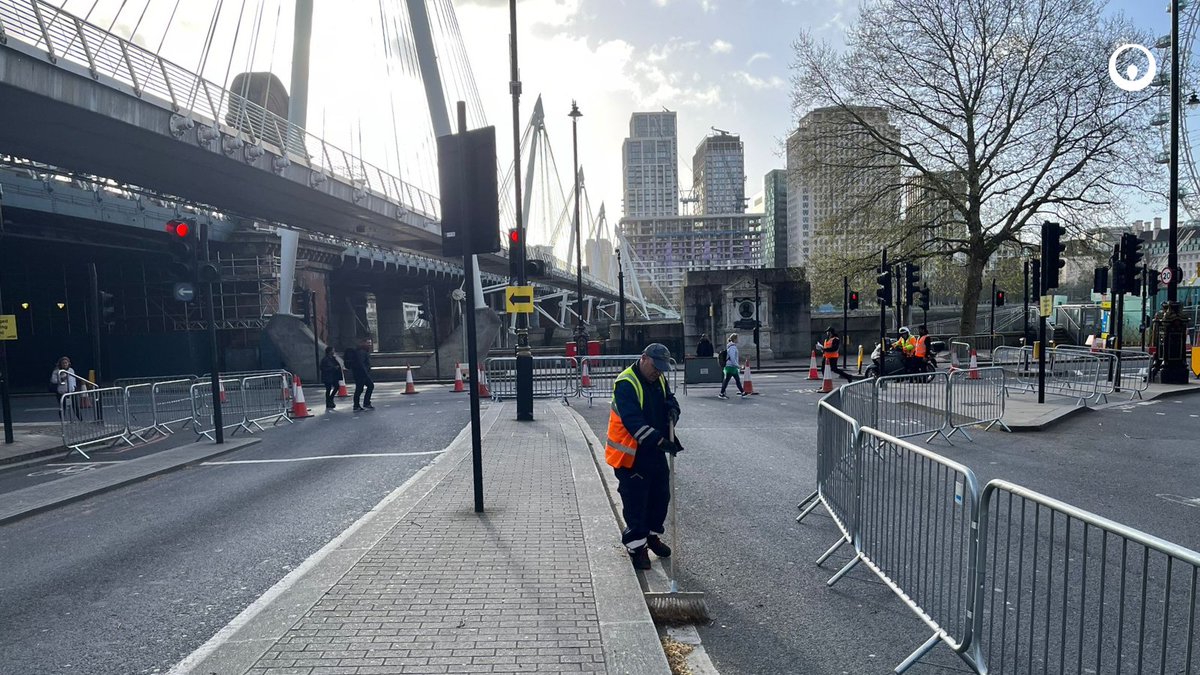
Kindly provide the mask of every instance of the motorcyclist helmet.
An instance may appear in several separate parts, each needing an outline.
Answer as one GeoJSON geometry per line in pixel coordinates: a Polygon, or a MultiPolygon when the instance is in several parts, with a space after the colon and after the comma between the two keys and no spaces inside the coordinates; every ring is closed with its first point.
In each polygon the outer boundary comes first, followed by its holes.
{"type": "Polygon", "coordinates": [[[899,329],[900,334],[905,335],[911,334],[910,333],[910,329],[906,326],[904,326],[899,329]]]}

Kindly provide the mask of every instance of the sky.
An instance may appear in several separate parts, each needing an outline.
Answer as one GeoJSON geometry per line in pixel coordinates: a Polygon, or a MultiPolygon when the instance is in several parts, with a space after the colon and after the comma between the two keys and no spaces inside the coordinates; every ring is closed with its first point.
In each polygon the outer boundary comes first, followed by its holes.
{"type": "MultiPolygon", "coordinates": [[[[741,135],[745,149],[747,198],[761,191],[766,171],[785,167],[781,145],[794,124],[789,79],[793,40],[806,29],[838,46],[857,12],[856,0],[518,0],[518,31],[522,82],[521,123],[525,123],[539,94],[544,98],[548,132],[567,190],[570,185],[572,99],[579,104],[579,157],[593,209],[604,203],[612,223],[621,215],[621,150],[631,112],[668,109],[678,112],[681,188],[691,187],[691,158],[698,143],[715,128],[741,135]]],[[[401,47],[389,52],[383,47],[390,37],[411,43],[403,28],[406,3],[399,0],[315,0],[310,99],[306,126],[311,132],[436,194],[433,133],[413,57],[401,47]]],[[[293,0],[248,0],[238,3],[215,0],[57,0],[56,4],[147,47],[213,81],[225,82],[242,70],[270,70],[289,82],[293,0]],[[218,24],[206,59],[203,48],[214,15],[218,24]]],[[[471,100],[470,126],[496,125],[500,166],[511,166],[512,105],[509,90],[509,0],[452,0],[466,58],[444,47],[439,56],[450,97],[471,100]],[[478,101],[465,81],[472,76],[477,87],[478,101]]],[[[1169,31],[1169,16],[1160,0],[1111,0],[1106,12],[1124,12],[1140,27],[1157,36],[1169,31]]],[[[440,45],[452,31],[444,9],[451,0],[428,0],[440,45]]]]}
{"type": "MultiPolygon", "coordinates": [[[[691,158],[698,143],[715,127],[741,135],[745,149],[748,198],[763,190],[765,172],[785,166],[781,145],[794,124],[789,81],[793,42],[803,28],[839,46],[859,3],[848,0],[518,0],[519,59],[524,90],[522,109],[527,112],[537,93],[542,93],[547,110],[547,128],[561,163],[570,159],[570,101],[576,99],[584,116],[579,121],[579,152],[592,202],[606,201],[610,216],[621,213],[621,148],[631,112],[669,109],[678,112],[681,187],[691,187],[691,158]]],[[[491,124],[511,126],[511,100],[508,94],[508,0],[457,0],[456,7],[491,124]]],[[[1166,3],[1153,0],[1119,0],[1109,3],[1108,12],[1124,12],[1135,24],[1157,35],[1170,32],[1166,3]]]]}

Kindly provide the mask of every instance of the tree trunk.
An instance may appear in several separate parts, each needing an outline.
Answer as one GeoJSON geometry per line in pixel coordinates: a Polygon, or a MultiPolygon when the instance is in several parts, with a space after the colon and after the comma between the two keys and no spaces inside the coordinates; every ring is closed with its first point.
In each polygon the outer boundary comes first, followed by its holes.
{"type": "Polygon", "coordinates": [[[962,299],[962,311],[959,330],[959,335],[972,335],[977,333],[976,325],[977,310],[982,288],[982,278],[984,266],[987,260],[987,256],[975,255],[973,251],[969,257],[966,269],[966,276],[962,299]]]}

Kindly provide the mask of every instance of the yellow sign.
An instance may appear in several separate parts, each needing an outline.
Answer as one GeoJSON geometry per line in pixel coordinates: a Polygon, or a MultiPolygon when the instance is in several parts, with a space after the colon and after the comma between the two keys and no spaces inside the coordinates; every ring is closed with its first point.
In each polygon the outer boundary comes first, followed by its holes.
{"type": "Polygon", "coordinates": [[[533,286],[508,286],[505,294],[506,302],[506,311],[509,313],[523,313],[530,314],[534,312],[534,293],[533,286]]]}
{"type": "Polygon", "coordinates": [[[1053,305],[1053,296],[1048,295],[1040,296],[1039,311],[1039,316],[1043,317],[1047,317],[1051,316],[1053,305]]]}
{"type": "Polygon", "coordinates": [[[15,315],[0,315],[0,340],[17,340],[17,327],[15,315]]]}
{"type": "Polygon", "coordinates": [[[1106,310],[1112,310],[1112,301],[1101,301],[1100,305],[1101,309],[1106,310]]]}

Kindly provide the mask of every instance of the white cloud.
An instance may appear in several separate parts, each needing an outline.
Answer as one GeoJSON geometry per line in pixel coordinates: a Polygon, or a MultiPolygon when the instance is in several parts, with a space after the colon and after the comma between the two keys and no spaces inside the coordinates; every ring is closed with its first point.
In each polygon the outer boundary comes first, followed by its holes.
{"type": "Polygon", "coordinates": [[[747,60],[746,65],[748,66],[754,63],[759,60],[767,60],[771,58],[769,53],[765,52],[756,52],[747,60]]]}
{"type": "Polygon", "coordinates": [[[767,78],[760,78],[743,71],[736,71],[733,76],[740,82],[756,90],[781,89],[785,87],[786,83],[783,79],[777,76],[771,76],[767,78]]]}
{"type": "Polygon", "coordinates": [[[725,54],[733,52],[733,44],[721,39],[716,39],[709,46],[710,51],[715,54],[725,54]]]}

